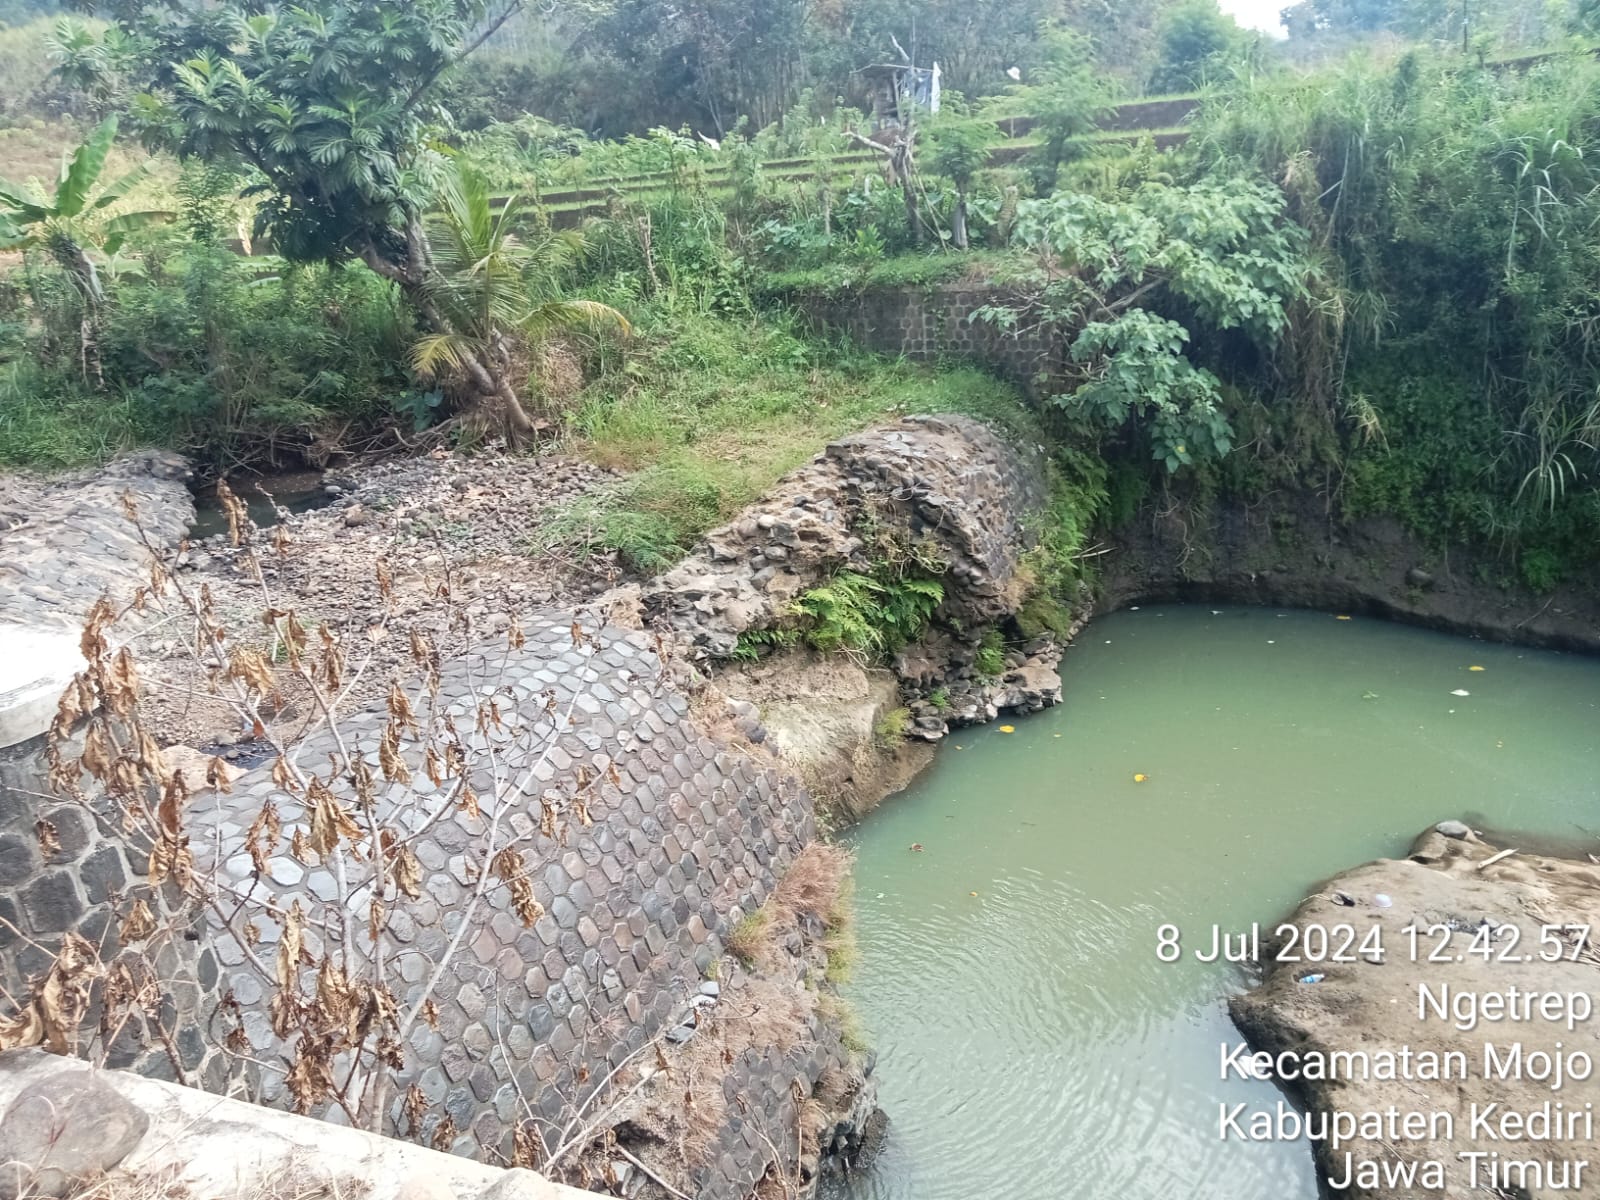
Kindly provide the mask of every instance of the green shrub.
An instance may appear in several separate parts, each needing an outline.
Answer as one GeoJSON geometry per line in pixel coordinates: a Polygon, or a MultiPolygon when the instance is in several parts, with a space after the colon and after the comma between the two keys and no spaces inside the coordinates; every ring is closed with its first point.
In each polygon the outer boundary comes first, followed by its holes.
{"type": "Polygon", "coordinates": [[[912,714],[908,708],[900,707],[884,713],[874,725],[874,735],[877,745],[884,749],[892,749],[904,740],[912,725],[912,714]]]}
{"type": "Polygon", "coordinates": [[[990,629],[984,635],[974,659],[974,665],[979,674],[987,678],[998,678],[1005,673],[1005,645],[1003,637],[998,630],[990,629]]]}
{"type": "Polygon", "coordinates": [[[1520,571],[1523,581],[1534,591],[1544,593],[1552,591],[1562,582],[1565,572],[1561,559],[1548,549],[1538,548],[1525,551],[1520,558],[1520,571]]]}
{"type": "Polygon", "coordinates": [[[0,457],[11,462],[58,466],[91,460],[132,444],[157,444],[185,452],[215,470],[296,457],[321,439],[382,423],[394,415],[394,400],[410,390],[403,366],[408,330],[391,286],[364,268],[300,268],[263,276],[260,262],[241,258],[224,248],[180,243],[150,246],[139,268],[110,278],[100,328],[87,351],[81,340],[83,321],[78,302],[54,265],[32,261],[25,267],[29,311],[38,317],[14,351],[19,361],[0,364],[9,390],[28,393],[25,406],[8,405],[0,424],[0,457]]]}

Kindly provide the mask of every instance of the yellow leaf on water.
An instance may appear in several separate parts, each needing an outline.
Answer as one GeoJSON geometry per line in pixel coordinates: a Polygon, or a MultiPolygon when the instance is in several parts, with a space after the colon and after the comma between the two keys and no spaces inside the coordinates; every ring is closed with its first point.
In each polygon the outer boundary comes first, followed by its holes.
{"type": "Polygon", "coordinates": [[[999,727],[999,732],[1006,734],[1010,734],[1015,732],[1015,727],[1010,725],[1003,725],[999,727]]]}
{"type": "Polygon", "coordinates": [[[1133,775],[1133,781],[1137,783],[1142,783],[1147,781],[1148,777],[1145,773],[1137,773],[1133,775]]]}
{"type": "Polygon", "coordinates": [[[1486,668],[1480,665],[1472,665],[1467,669],[1471,672],[1482,672],[1486,670],[1486,668]]]}
{"type": "Polygon", "coordinates": [[[976,891],[972,891],[968,894],[973,897],[976,897],[980,894],[976,891]]]}
{"type": "Polygon", "coordinates": [[[1336,615],[1336,620],[1344,621],[1348,621],[1352,619],[1350,615],[1341,615],[1336,615]]]}

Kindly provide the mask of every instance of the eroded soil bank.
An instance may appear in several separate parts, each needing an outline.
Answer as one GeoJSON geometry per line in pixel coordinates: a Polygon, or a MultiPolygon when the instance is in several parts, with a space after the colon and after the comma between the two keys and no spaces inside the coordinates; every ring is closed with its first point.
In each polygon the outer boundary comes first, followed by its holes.
{"type": "MultiPolygon", "coordinates": [[[[1279,961],[1294,950],[1289,936],[1268,938],[1261,948],[1261,986],[1233,999],[1230,1012],[1252,1047],[1272,1057],[1257,1060],[1258,1077],[1280,1078],[1316,1120],[1341,1113],[1354,1137],[1312,1141],[1320,1172],[1331,1182],[1352,1181],[1341,1194],[1371,1200],[1466,1200],[1491,1196],[1600,1196],[1600,1144],[1593,1117],[1594,1081],[1588,1073],[1598,1045],[1592,1005],[1600,980],[1600,951],[1584,931],[1600,926],[1600,869],[1591,862],[1542,856],[1491,843],[1456,821],[1422,834],[1404,859],[1381,860],[1341,873],[1302,902],[1289,921],[1302,952],[1313,930],[1354,927],[1357,945],[1383,951],[1332,962],[1279,961]]],[[[1241,1127],[1249,1130],[1251,1114],[1240,1114],[1241,1127]]]]}
{"type": "Polygon", "coordinates": [[[1153,601],[1206,602],[1309,608],[1372,615],[1460,635],[1545,648],[1600,653],[1600,570],[1541,594],[1519,583],[1511,560],[1456,546],[1443,551],[1426,546],[1392,517],[1341,519],[1326,498],[1307,492],[1275,497],[1255,505],[1222,500],[1207,509],[1148,506],[1111,536],[1112,551],[1102,558],[1096,612],[1102,613],[1153,601]]]}

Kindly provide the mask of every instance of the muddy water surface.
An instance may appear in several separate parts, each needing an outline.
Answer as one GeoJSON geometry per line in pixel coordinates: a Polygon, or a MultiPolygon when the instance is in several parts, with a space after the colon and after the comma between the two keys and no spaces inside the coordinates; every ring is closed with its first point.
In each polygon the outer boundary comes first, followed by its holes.
{"type": "Polygon", "coordinates": [[[1374,857],[1400,855],[1427,824],[1451,817],[1600,849],[1600,661],[1490,645],[1374,622],[1311,613],[1164,607],[1121,613],[1090,625],[1064,663],[1065,705],[1042,716],[955,735],[913,790],[891,799],[857,831],[856,903],[862,958],[849,992],[879,1057],[881,1100],[893,1123],[879,1164],[841,1194],[873,1200],[1174,1200],[1312,1200],[1318,1190],[1305,1146],[1224,1144],[1217,1136],[1219,1104],[1276,1102],[1271,1085],[1219,1079],[1219,1044],[1235,1039],[1223,998],[1243,983],[1237,968],[1156,960],[1156,927],[1176,922],[1192,939],[1282,917],[1319,880],[1374,857]]]}

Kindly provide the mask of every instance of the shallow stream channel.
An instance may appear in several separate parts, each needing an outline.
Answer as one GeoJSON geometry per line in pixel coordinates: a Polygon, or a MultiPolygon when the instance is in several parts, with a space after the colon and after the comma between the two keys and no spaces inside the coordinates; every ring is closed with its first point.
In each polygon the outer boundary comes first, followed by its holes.
{"type": "Polygon", "coordinates": [[[1459,817],[1484,830],[1517,831],[1525,847],[1600,848],[1600,660],[1488,644],[1335,614],[1150,606],[1095,620],[1063,662],[1064,705],[1043,715],[952,735],[931,771],[854,830],[859,964],[847,992],[879,1057],[880,1100],[892,1123],[878,1162],[836,1194],[864,1200],[1314,1200],[1318,1189],[1307,1145],[1224,1142],[1218,1136],[1221,1103],[1271,1107],[1279,1097],[1270,1083],[1221,1079],[1220,1045],[1240,1041],[1225,1012],[1225,997],[1248,983],[1239,966],[1157,961],[1157,927],[1176,923],[1190,940],[1260,922],[1269,929],[1321,880],[1376,857],[1399,856],[1429,823],[1459,817]]]}

